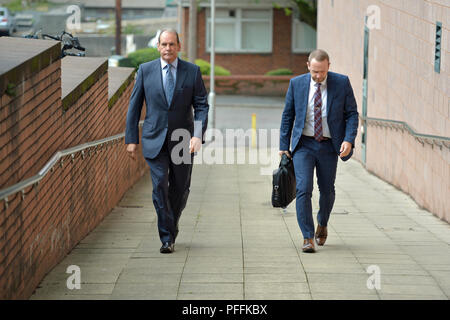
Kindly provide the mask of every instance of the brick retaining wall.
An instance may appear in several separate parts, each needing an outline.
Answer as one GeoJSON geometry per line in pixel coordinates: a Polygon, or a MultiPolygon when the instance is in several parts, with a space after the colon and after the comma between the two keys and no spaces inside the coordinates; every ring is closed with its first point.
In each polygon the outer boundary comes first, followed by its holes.
{"type": "MultiPolygon", "coordinates": [[[[23,196],[20,192],[9,197],[7,201],[0,201],[0,299],[27,299],[45,275],[70,252],[73,247],[98,225],[101,220],[115,207],[125,193],[147,170],[147,166],[141,154],[134,163],[127,156],[123,138],[117,142],[104,147],[85,151],[84,159],[82,153],[77,153],[73,159],[69,156],[64,157],[36,186],[26,188],[23,196]]],[[[64,110],[61,95],[61,68],[64,79],[64,64],[58,59],[48,66],[37,71],[30,77],[16,85],[22,93],[13,98],[1,91],[0,120],[1,133],[0,174],[2,189],[36,174],[50,159],[56,151],[124,132],[126,114],[134,80],[127,79],[127,86],[122,88],[119,96],[113,95],[115,103],[108,107],[108,75],[106,62],[99,65],[100,72],[91,73],[88,77],[94,76],[75,101],[64,110]]],[[[77,58],[78,68],[82,69],[85,61],[92,58],[77,58]]]]}

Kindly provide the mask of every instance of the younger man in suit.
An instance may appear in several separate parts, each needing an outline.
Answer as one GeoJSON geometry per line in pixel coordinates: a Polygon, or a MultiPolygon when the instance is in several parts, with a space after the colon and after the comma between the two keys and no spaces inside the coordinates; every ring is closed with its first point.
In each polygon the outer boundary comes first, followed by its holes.
{"type": "Polygon", "coordinates": [[[324,245],[328,234],[327,225],[335,199],[335,183],[338,155],[344,162],[352,156],[358,125],[358,117],[357,106],[350,82],[347,76],[328,71],[330,66],[329,57],[325,51],[318,49],[310,54],[307,65],[310,72],[291,79],[286,97],[285,106],[282,116],[280,132],[280,157],[284,152],[293,159],[296,178],[296,203],[297,219],[304,238],[302,252],[315,252],[314,238],[319,247],[324,245]],[[318,224],[315,234],[311,201],[313,186],[314,169],[316,169],[317,178],[320,194],[319,204],[320,208],[317,216],[318,224]],[[288,150],[291,144],[292,153],[288,150]]]}

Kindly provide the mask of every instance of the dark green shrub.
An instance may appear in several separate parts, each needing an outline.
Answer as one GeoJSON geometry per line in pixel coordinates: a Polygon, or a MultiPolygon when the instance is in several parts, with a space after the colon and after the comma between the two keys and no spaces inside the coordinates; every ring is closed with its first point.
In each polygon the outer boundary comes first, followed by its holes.
{"type": "MultiPolygon", "coordinates": [[[[210,70],[211,68],[210,63],[204,60],[200,59],[196,59],[195,62],[195,64],[199,66],[202,75],[210,75],[210,70]]],[[[231,75],[231,72],[228,70],[220,66],[216,65],[215,66],[215,75],[220,76],[227,76],[231,75]]]]}
{"type": "Polygon", "coordinates": [[[119,61],[119,65],[117,66],[122,67],[134,67],[134,65],[132,63],[130,58],[124,58],[120,60],[119,61]]]}
{"type": "Polygon", "coordinates": [[[137,70],[140,64],[150,61],[154,60],[160,57],[160,55],[157,49],[155,48],[143,48],[145,49],[140,49],[128,55],[128,58],[131,65],[133,67],[137,70]]]}

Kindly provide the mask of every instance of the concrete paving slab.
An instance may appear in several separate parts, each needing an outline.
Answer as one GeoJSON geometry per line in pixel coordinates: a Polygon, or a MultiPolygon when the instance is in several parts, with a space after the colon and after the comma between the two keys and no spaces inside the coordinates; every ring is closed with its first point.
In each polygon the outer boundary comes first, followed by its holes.
{"type": "Polygon", "coordinates": [[[424,294],[405,295],[403,294],[385,294],[381,293],[380,295],[380,299],[383,300],[448,300],[448,296],[443,295],[437,296],[435,295],[431,296],[424,294]]]}
{"type": "Polygon", "coordinates": [[[242,274],[242,270],[243,270],[242,266],[236,267],[230,266],[224,265],[226,266],[216,266],[200,265],[196,264],[198,265],[186,265],[184,269],[183,270],[183,274],[186,273],[198,273],[202,274],[206,273],[215,274],[220,273],[218,274],[227,273],[235,273],[242,274]]]}
{"type": "Polygon", "coordinates": [[[308,283],[304,282],[246,282],[244,289],[247,297],[247,294],[264,293],[287,294],[310,294],[310,287],[308,283]]]}
{"type": "MultiPolygon", "coordinates": [[[[204,293],[194,292],[190,292],[188,293],[182,293],[178,294],[176,298],[178,300],[221,300],[225,301],[230,300],[243,300],[243,293],[233,293],[235,292],[228,293],[230,292],[224,293],[204,293]]],[[[171,300],[175,300],[175,299],[171,299],[171,300]]]]}
{"type": "Polygon", "coordinates": [[[134,283],[117,283],[111,295],[111,299],[130,299],[137,300],[144,299],[148,300],[169,299],[175,299],[178,291],[179,284],[170,282],[171,283],[144,283],[140,284],[134,283]]]}
{"type": "Polygon", "coordinates": [[[203,294],[207,293],[218,294],[230,293],[242,295],[243,291],[243,283],[235,283],[209,282],[207,283],[181,282],[179,289],[179,294],[189,294],[198,293],[203,294]]]}
{"type": "Polygon", "coordinates": [[[29,299],[32,300],[85,300],[109,300],[111,296],[112,295],[106,294],[107,295],[87,294],[71,294],[51,293],[47,293],[44,295],[34,295],[29,299]]]}
{"type": "Polygon", "coordinates": [[[36,290],[34,298],[39,299],[42,297],[49,295],[57,296],[74,295],[111,295],[113,291],[115,285],[114,283],[104,284],[100,283],[90,284],[85,284],[83,283],[80,285],[80,289],[68,289],[65,283],[57,283],[59,284],[47,285],[36,290]]]}
{"type": "Polygon", "coordinates": [[[379,296],[375,294],[371,294],[367,295],[368,294],[352,293],[312,293],[311,296],[312,296],[312,300],[379,300],[380,298],[379,296]]]}
{"type": "Polygon", "coordinates": [[[242,273],[183,273],[181,281],[184,283],[232,283],[243,284],[244,281],[242,273]]]}
{"type": "Polygon", "coordinates": [[[245,283],[257,282],[260,283],[270,282],[281,283],[288,283],[307,282],[306,274],[303,272],[299,272],[297,273],[286,273],[278,274],[266,273],[268,274],[260,273],[255,273],[245,274],[245,283]]]}
{"type": "Polygon", "coordinates": [[[245,294],[245,300],[312,300],[311,294],[297,293],[289,293],[267,292],[250,292],[245,294]]]}
{"type": "Polygon", "coordinates": [[[132,268],[134,269],[127,268],[123,269],[116,283],[126,283],[143,284],[147,283],[152,284],[179,284],[181,276],[181,273],[156,273],[149,271],[149,268],[141,268],[132,268]]]}

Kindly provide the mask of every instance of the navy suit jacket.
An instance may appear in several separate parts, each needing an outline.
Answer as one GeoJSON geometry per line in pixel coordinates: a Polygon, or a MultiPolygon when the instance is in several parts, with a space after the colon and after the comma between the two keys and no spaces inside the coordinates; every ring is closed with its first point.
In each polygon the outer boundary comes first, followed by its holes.
{"type": "MultiPolygon", "coordinates": [[[[347,76],[332,72],[328,72],[327,83],[327,121],[331,135],[332,143],[337,154],[339,154],[342,142],[345,141],[352,143],[352,149],[349,155],[343,158],[344,161],[348,160],[352,155],[358,127],[358,118],[357,105],[349,79],[347,76]]],[[[311,75],[307,73],[291,79],[288,90],[286,95],[285,106],[282,116],[280,132],[280,150],[285,151],[289,151],[290,141],[292,146],[291,150],[295,151],[301,137],[304,128],[307,113],[309,92],[311,79],[311,75]]]]}
{"type": "Polygon", "coordinates": [[[144,158],[154,159],[159,153],[165,141],[167,135],[171,135],[175,129],[187,129],[191,135],[200,138],[204,144],[203,137],[207,126],[209,106],[207,100],[207,93],[204,85],[199,67],[191,63],[178,59],[175,89],[170,107],[165,96],[162,79],[162,72],[160,59],[141,64],[138,70],[135,84],[131,96],[126,121],[125,144],[139,144],[139,130],[138,126],[144,99],[146,104],[146,112],[142,132],[142,146],[144,158]],[[200,121],[202,126],[194,126],[194,122],[200,121]]]}

